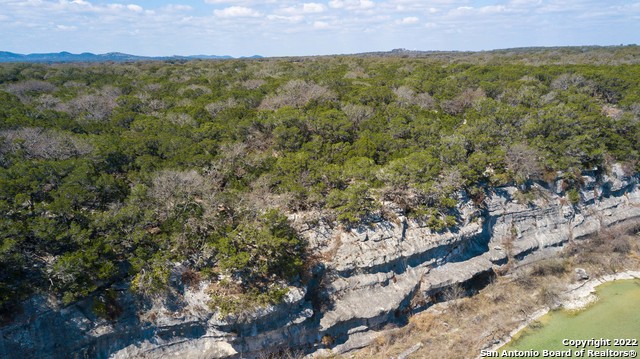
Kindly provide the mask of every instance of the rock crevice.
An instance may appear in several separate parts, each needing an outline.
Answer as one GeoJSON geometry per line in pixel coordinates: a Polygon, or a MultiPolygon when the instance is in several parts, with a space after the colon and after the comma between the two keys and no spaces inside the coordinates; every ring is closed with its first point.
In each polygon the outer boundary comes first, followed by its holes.
{"type": "Polygon", "coordinates": [[[381,221],[364,228],[347,231],[322,225],[302,231],[318,256],[327,259],[312,269],[312,278],[303,288],[291,287],[284,303],[257,311],[247,317],[221,319],[207,307],[206,282],[195,288],[186,288],[179,302],[166,305],[144,306],[126,290],[121,292],[118,303],[124,310],[115,322],[98,319],[89,311],[90,301],[80,302],[64,308],[52,308],[45,298],[35,297],[24,303],[23,312],[11,323],[0,328],[0,358],[161,358],[178,356],[182,358],[249,358],[265,351],[277,352],[285,348],[318,354],[350,350],[367,344],[375,335],[377,330],[389,323],[402,323],[410,314],[428,307],[435,302],[449,299],[457,290],[470,291],[486,283],[500,267],[511,261],[525,260],[533,253],[552,252],[570,240],[579,240],[613,224],[640,219],[640,191],[637,177],[626,176],[617,165],[610,174],[597,179],[592,173],[584,176],[580,204],[572,205],[558,186],[532,185],[538,198],[526,203],[520,203],[517,187],[503,187],[490,190],[481,209],[463,196],[459,204],[462,225],[441,233],[435,233],[418,221],[401,216],[393,221],[381,221]]]}

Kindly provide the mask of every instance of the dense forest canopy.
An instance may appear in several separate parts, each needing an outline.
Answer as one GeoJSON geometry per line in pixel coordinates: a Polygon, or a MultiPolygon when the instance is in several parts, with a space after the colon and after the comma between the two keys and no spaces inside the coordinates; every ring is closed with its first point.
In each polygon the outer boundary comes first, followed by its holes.
{"type": "MultiPolygon", "coordinates": [[[[0,64],[0,309],[5,312],[33,293],[50,293],[68,303],[95,293],[108,293],[111,284],[130,278],[132,289],[144,297],[161,297],[169,286],[169,271],[176,262],[188,267],[182,278],[186,286],[202,278],[211,279],[211,305],[226,311],[279,301],[289,284],[301,283],[308,260],[304,240],[289,222],[292,214],[311,226],[321,222],[350,228],[401,214],[419,219],[435,231],[443,231],[457,224],[456,206],[461,190],[480,204],[488,187],[517,183],[525,196],[531,181],[553,181],[560,172],[570,200],[577,203],[582,169],[604,173],[616,161],[632,174],[640,169],[640,48],[632,46],[615,48],[532,50],[529,58],[526,51],[405,56],[348,56],[250,60],[147,62],[116,64],[0,64]]],[[[102,296],[95,310],[109,317],[111,294],[102,296]]]]}

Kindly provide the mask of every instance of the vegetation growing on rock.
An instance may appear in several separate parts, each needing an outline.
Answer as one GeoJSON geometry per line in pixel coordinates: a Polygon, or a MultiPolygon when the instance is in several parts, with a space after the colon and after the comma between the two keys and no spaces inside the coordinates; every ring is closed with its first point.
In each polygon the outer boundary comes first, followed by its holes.
{"type": "Polygon", "coordinates": [[[306,259],[304,240],[292,227],[286,215],[304,214],[309,224],[321,220],[353,227],[393,214],[392,207],[424,220],[433,230],[441,231],[456,225],[456,193],[462,190],[481,200],[484,187],[516,183],[526,190],[528,183],[553,178],[562,170],[569,201],[576,204],[581,170],[592,169],[603,174],[614,161],[623,163],[630,173],[639,170],[640,146],[639,47],[609,48],[607,56],[620,59],[619,64],[600,65],[601,48],[577,56],[572,49],[565,50],[570,63],[557,64],[554,55],[535,53],[537,64],[524,64],[519,54],[492,53],[490,62],[467,54],[410,58],[380,57],[347,57],[74,65],[6,64],[0,65],[0,308],[4,311],[33,292],[52,292],[68,303],[109,287],[113,283],[129,277],[135,290],[147,296],[161,296],[169,284],[171,263],[180,262],[218,285],[213,301],[234,296],[241,305],[248,295],[259,303],[273,303],[283,296],[286,285],[300,282],[306,259]]]}

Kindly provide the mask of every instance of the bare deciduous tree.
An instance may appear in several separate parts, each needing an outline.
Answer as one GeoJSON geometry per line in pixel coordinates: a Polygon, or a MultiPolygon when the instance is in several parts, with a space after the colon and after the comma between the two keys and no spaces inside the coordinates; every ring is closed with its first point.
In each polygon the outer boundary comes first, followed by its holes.
{"type": "Polygon", "coordinates": [[[462,187],[464,183],[463,178],[459,170],[454,168],[454,169],[445,170],[439,177],[437,182],[434,184],[433,189],[434,194],[439,197],[447,195],[458,189],[462,187]]]}
{"type": "Polygon", "coordinates": [[[67,81],[62,85],[66,88],[83,88],[87,87],[86,84],[76,81],[67,81]]]}
{"type": "Polygon", "coordinates": [[[204,177],[199,174],[194,170],[186,171],[164,170],[157,173],[152,182],[152,186],[149,193],[151,197],[156,199],[161,202],[165,203],[169,206],[173,206],[177,200],[202,193],[204,186],[204,177]]]}
{"type": "Polygon", "coordinates": [[[23,102],[28,102],[34,97],[40,94],[45,93],[50,93],[56,90],[56,86],[50,83],[44,81],[36,80],[29,80],[10,84],[6,85],[6,91],[15,95],[23,102]]]}
{"type": "Polygon", "coordinates": [[[155,174],[149,193],[150,197],[155,200],[159,208],[160,219],[164,219],[170,215],[175,210],[186,210],[189,204],[197,204],[209,208],[213,206],[213,197],[217,191],[214,183],[194,170],[186,171],[164,170],[155,174]]]}
{"type": "Polygon", "coordinates": [[[94,94],[87,94],[79,96],[66,103],[60,104],[58,109],[62,111],[66,112],[75,117],[80,117],[89,120],[103,121],[109,118],[112,112],[117,106],[117,99],[121,93],[120,89],[110,86],[106,86],[98,92],[94,94]]]}
{"type": "Polygon", "coordinates": [[[205,94],[211,94],[211,89],[207,87],[200,85],[192,84],[178,90],[178,94],[182,96],[183,96],[188,93],[189,93],[193,94],[194,98],[205,94]]]}
{"type": "Polygon", "coordinates": [[[415,91],[410,88],[406,86],[402,86],[393,90],[394,94],[398,97],[399,102],[402,104],[411,104],[415,95],[415,91]]]}
{"type": "Polygon", "coordinates": [[[515,178],[518,183],[524,183],[529,180],[539,177],[542,173],[542,169],[538,159],[538,154],[535,150],[523,143],[518,143],[509,147],[507,151],[505,160],[506,160],[507,169],[513,173],[515,178]]]}
{"type": "Polygon", "coordinates": [[[35,100],[36,109],[37,108],[40,110],[53,110],[57,108],[61,102],[61,100],[54,96],[50,94],[44,94],[40,96],[35,100]]]}
{"type": "Polygon", "coordinates": [[[357,126],[362,122],[372,117],[374,113],[373,108],[363,105],[347,103],[342,105],[341,110],[346,114],[350,121],[354,123],[357,126]]]}
{"type": "Polygon", "coordinates": [[[66,133],[51,130],[47,130],[40,128],[27,127],[11,130],[7,130],[0,132],[0,137],[5,137],[4,145],[0,150],[5,153],[11,153],[22,150],[26,158],[31,159],[55,159],[60,160],[88,154],[93,150],[91,144],[86,141],[66,133]]]}
{"type": "Polygon", "coordinates": [[[435,105],[435,100],[427,93],[420,93],[416,94],[414,90],[406,86],[402,86],[393,90],[394,94],[398,97],[398,101],[403,105],[416,105],[425,109],[432,109],[435,105]]]}
{"type": "Polygon", "coordinates": [[[220,112],[228,108],[230,108],[238,106],[238,101],[234,98],[229,98],[226,100],[224,100],[211,103],[206,105],[205,108],[211,115],[213,117],[214,117],[220,112]]]}
{"type": "Polygon", "coordinates": [[[574,86],[581,87],[590,83],[581,75],[577,74],[561,74],[553,80],[551,84],[551,88],[555,90],[567,90],[569,87],[574,86]]]}
{"type": "Polygon", "coordinates": [[[350,69],[344,76],[345,80],[346,79],[369,78],[369,76],[366,72],[361,66],[357,65],[352,65],[350,69]]]}
{"type": "Polygon", "coordinates": [[[418,93],[414,98],[414,104],[425,109],[433,109],[435,106],[435,101],[432,96],[427,93],[418,93]]]}
{"type": "Polygon", "coordinates": [[[316,84],[312,82],[308,82],[303,80],[292,80],[277,90],[276,94],[268,96],[263,100],[259,107],[261,109],[267,109],[274,110],[285,106],[298,107],[302,107],[312,100],[327,101],[335,99],[336,95],[330,89],[316,84]]]}
{"type": "Polygon", "coordinates": [[[151,95],[151,90],[146,91],[138,93],[134,96],[142,101],[143,106],[145,109],[145,113],[149,114],[153,114],[157,116],[161,116],[160,111],[167,109],[167,104],[163,101],[161,99],[155,98],[151,95]]]}
{"type": "Polygon", "coordinates": [[[486,96],[484,91],[481,87],[474,90],[467,88],[461,93],[457,96],[451,100],[445,101],[441,105],[444,111],[452,115],[459,115],[478,101],[484,99],[486,96]]]}
{"type": "Polygon", "coordinates": [[[197,123],[189,114],[185,113],[177,113],[173,112],[166,115],[166,119],[176,125],[181,126],[190,126],[194,127],[197,126],[197,123]]]}
{"type": "Polygon", "coordinates": [[[245,89],[252,90],[256,89],[260,87],[266,83],[266,81],[262,79],[250,79],[241,83],[241,86],[245,88],[245,89]]]}
{"type": "Polygon", "coordinates": [[[603,105],[602,108],[602,114],[613,119],[618,120],[621,118],[624,113],[624,111],[620,109],[610,105],[603,105]]]}
{"type": "Polygon", "coordinates": [[[148,91],[152,92],[156,92],[162,89],[162,85],[158,83],[152,83],[151,84],[147,84],[144,88],[148,91]]]}

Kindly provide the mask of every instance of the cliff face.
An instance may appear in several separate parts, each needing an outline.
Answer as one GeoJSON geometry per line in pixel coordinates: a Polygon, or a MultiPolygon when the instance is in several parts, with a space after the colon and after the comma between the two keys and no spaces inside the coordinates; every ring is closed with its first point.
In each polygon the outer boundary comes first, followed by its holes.
{"type": "Polygon", "coordinates": [[[585,175],[580,205],[572,206],[559,185],[546,188],[534,184],[535,199],[523,204],[515,187],[494,188],[480,207],[461,194],[458,208],[463,224],[446,233],[433,233],[423,224],[400,215],[393,221],[381,221],[370,226],[347,232],[321,225],[301,231],[318,257],[325,259],[312,268],[312,277],[304,288],[291,287],[284,304],[258,311],[242,318],[221,318],[207,308],[206,282],[196,288],[184,287],[178,279],[184,268],[177,264],[172,272],[175,288],[173,295],[162,303],[144,303],[130,295],[126,284],[116,288],[120,293],[118,303],[123,310],[117,320],[112,322],[96,318],[91,309],[91,299],[58,309],[45,298],[35,297],[24,304],[24,308],[11,323],[0,328],[0,358],[117,358],[136,357],[159,358],[169,357],[196,358],[250,357],[261,351],[292,347],[307,352],[345,351],[364,345],[375,335],[375,331],[388,323],[403,321],[408,314],[425,309],[434,302],[447,299],[448,288],[468,290],[484,284],[511,258],[523,262],[542,255],[550,255],[567,241],[577,240],[613,224],[640,219],[640,190],[637,177],[627,177],[617,165],[611,175],[600,178],[585,175]]]}

